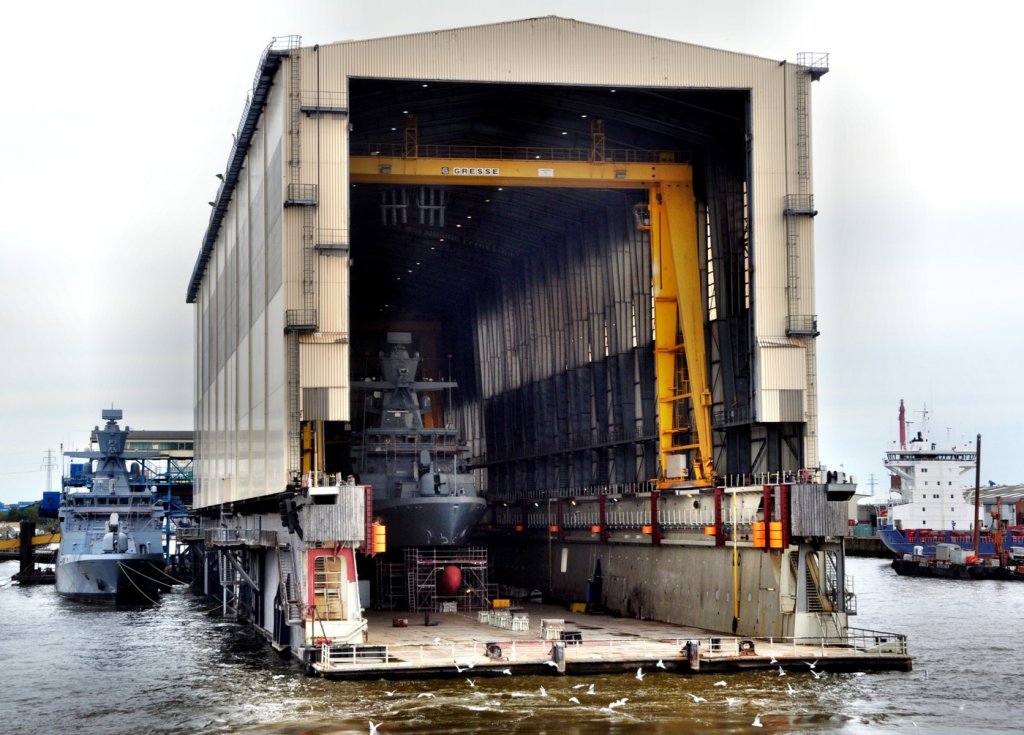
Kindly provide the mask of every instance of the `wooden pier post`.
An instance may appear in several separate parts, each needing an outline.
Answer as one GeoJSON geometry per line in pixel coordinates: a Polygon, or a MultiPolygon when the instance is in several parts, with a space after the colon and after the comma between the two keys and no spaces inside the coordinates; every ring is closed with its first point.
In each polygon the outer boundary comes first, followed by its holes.
{"type": "Polygon", "coordinates": [[[20,552],[20,567],[19,576],[24,575],[31,574],[34,568],[34,559],[33,538],[35,534],[36,525],[34,521],[22,520],[20,524],[19,548],[20,552]]]}

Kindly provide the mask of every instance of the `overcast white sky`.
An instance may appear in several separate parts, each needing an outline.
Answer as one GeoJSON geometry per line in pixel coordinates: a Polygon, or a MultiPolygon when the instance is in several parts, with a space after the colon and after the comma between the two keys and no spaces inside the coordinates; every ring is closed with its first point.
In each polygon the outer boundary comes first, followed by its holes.
{"type": "Polygon", "coordinates": [[[192,424],[192,309],[183,298],[214,195],[260,54],[272,37],[298,33],[307,45],[552,15],[781,60],[803,51],[829,51],[832,69],[813,89],[817,271],[820,441],[822,462],[857,475],[864,490],[887,485],[881,455],[895,437],[898,402],[905,398],[911,420],[927,404],[934,434],[971,444],[983,434],[982,481],[1023,482],[1019,367],[1024,361],[1024,317],[1018,283],[1024,275],[1022,172],[1019,29],[1024,11],[1007,2],[732,0],[520,0],[515,3],[387,0],[229,0],[162,3],[56,1],[0,3],[7,73],[0,98],[0,256],[0,315],[3,332],[0,380],[0,501],[37,500],[46,486],[45,453],[83,446],[103,407],[121,407],[131,427],[187,430],[192,424]]]}

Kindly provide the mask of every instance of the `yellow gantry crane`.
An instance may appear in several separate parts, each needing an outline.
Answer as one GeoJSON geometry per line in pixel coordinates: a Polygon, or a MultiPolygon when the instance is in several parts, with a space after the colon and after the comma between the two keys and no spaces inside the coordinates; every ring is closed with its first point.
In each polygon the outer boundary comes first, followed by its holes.
{"type": "MultiPolygon", "coordinates": [[[[394,155],[350,156],[349,177],[352,183],[404,185],[632,189],[648,191],[649,223],[652,264],[660,466],[659,489],[685,485],[710,486],[714,481],[710,412],[711,404],[706,357],[695,198],[690,164],[673,162],[672,155],[652,158],[666,162],[638,163],[601,160],[552,160],[534,156],[514,159],[476,156],[471,149],[466,157],[446,155],[422,156],[425,147],[406,146],[394,155]],[[682,475],[668,471],[677,464],[674,455],[690,457],[690,465],[682,475]],[[696,435],[696,443],[677,443],[683,435],[696,435]]],[[[446,147],[436,146],[430,152],[446,153],[446,147]]]]}

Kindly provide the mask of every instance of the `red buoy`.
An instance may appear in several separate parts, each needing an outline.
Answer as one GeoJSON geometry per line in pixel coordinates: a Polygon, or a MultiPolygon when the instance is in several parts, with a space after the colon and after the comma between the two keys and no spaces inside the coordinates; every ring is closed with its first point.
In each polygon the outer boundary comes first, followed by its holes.
{"type": "Polygon", "coordinates": [[[438,573],[437,580],[437,593],[443,596],[452,596],[456,594],[462,583],[462,573],[459,567],[452,565],[447,565],[438,573]]]}

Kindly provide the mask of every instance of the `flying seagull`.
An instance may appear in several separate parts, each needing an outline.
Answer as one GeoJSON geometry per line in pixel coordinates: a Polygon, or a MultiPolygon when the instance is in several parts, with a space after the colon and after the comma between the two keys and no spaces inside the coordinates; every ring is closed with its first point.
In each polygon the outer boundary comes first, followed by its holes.
{"type": "Polygon", "coordinates": [[[720,680],[720,681],[714,683],[714,686],[719,687],[723,687],[727,686],[727,684],[724,680],[720,680]]]}
{"type": "Polygon", "coordinates": [[[700,696],[687,692],[687,695],[693,699],[694,703],[707,702],[707,700],[700,696]]]}
{"type": "Polygon", "coordinates": [[[576,704],[580,704],[580,703],[577,697],[573,696],[571,697],[570,697],[568,701],[576,704]]]}
{"type": "Polygon", "coordinates": [[[512,673],[510,669],[508,668],[506,668],[502,670],[501,673],[507,675],[511,675],[512,673]]]}
{"type": "Polygon", "coordinates": [[[786,675],[786,673],[784,670],[781,665],[780,665],[778,669],[779,671],[779,676],[781,677],[786,675]]]}
{"type": "Polygon", "coordinates": [[[369,735],[376,735],[378,726],[382,723],[379,723],[376,724],[371,721],[367,721],[369,722],[369,735]]]}
{"type": "Polygon", "coordinates": [[[641,667],[637,669],[636,675],[636,679],[640,681],[642,681],[645,675],[644,675],[642,671],[642,667],[641,667]]]}
{"type": "Polygon", "coordinates": [[[667,669],[662,659],[659,659],[656,665],[656,667],[663,669],[667,669]]]}

